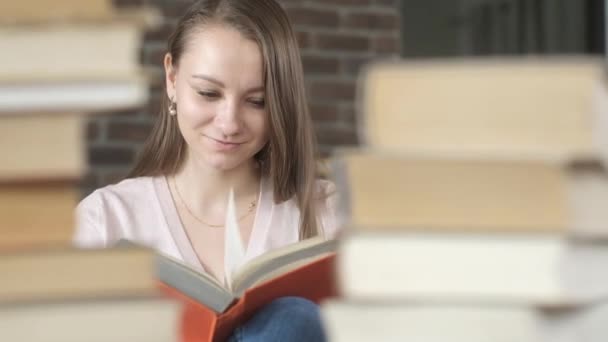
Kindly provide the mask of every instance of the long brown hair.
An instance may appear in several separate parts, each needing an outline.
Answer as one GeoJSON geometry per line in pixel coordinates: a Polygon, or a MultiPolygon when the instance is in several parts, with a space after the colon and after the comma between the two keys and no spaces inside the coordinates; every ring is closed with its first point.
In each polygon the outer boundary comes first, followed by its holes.
{"type": "MultiPolygon", "coordinates": [[[[275,203],[280,203],[295,197],[300,213],[300,239],[310,238],[320,232],[314,205],[319,196],[315,193],[316,143],[306,100],[302,63],[296,37],[286,13],[275,0],[202,0],[194,3],[179,21],[168,42],[168,53],[172,55],[173,66],[177,67],[192,34],[212,23],[230,26],[259,45],[262,52],[266,98],[269,113],[270,141],[256,156],[262,166],[263,176],[270,178],[273,183],[275,203]]],[[[168,113],[169,100],[165,91],[162,99],[160,113],[135,165],[128,177],[153,176],[172,174],[179,170],[185,159],[187,146],[178,128],[176,120],[168,113]]]]}

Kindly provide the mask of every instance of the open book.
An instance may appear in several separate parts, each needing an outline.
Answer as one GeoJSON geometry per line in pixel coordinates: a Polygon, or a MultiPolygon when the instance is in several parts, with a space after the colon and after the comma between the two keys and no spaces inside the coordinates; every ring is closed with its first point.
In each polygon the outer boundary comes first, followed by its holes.
{"type": "MultiPolygon", "coordinates": [[[[232,194],[229,200],[225,230],[225,260],[226,286],[210,275],[199,271],[172,257],[158,253],[156,259],[156,274],[162,290],[170,296],[179,300],[185,304],[185,308],[181,332],[183,341],[221,341],[228,337],[235,327],[243,323],[260,308],[274,299],[287,296],[303,297],[317,303],[326,298],[337,295],[334,269],[335,253],[337,246],[337,240],[326,240],[320,236],[297,242],[268,252],[248,261],[244,261],[244,253],[234,210],[234,204],[232,194]]],[[[131,245],[132,242],[121,240],[118,245],[131,245]]]]}
{"type": "MultiPolygon", "coordinates": [[[[228,307],[245,294],[247,290],[260,286],[267,281],[284,276],[301,268],[311,268],[317,262],[331,256],[337,244],[333,240],[325,241],[320,238],[312,238],[267,253],[253,259],[245,264],[235,273],[231,283],[225,286],[208,274],[195,270],[182,262],[166,255],[157,255],[157,275],[160,281],[178,290],[187,296],[203,304],[215,312],[220,313],[224,312],[228,307]]],[[[310,280],[309,287],[317,283],[310,280]]],[[[323,279],[326,275],[316,275],[323,279]]]]}

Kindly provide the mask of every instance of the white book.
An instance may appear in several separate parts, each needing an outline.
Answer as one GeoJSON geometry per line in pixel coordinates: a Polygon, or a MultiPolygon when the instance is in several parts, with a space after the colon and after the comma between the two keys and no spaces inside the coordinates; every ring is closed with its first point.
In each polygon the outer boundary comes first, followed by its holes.
{"type": "Polygon", "coordinates": [[[104,111],[130,108],[142,105],[147,102],[149,94],[148,84],[140,78],[135,77],[112,80],[93,80],[78,82],[69,82],[21,84],[0,84],[0,113],[37,112],[59,111],[64,112],[83,112],[104,111]]]}
{"type": "Polygon", "coordinates": [[[141,67],[139,58],[143,32],[141,25],[134,22],[118,21],[113,23],[99,24],[62,24],[0,27],[0,63],[0,83],[23,83],[41,81],[53,81],[72,80],[81,81],[98,77],[115,77],[136,72],[141,67]]]}
{"type": "Polygon", "coordinates": [[[405,233],[399,234],[361,233],[345,238],[342,242],[338,256],[338,280],[341,292],[347,298],[391,302],[397,300],[408,300],[457,303],[472,302],[482,302],[555,306],[584,304],[608,297],[608,244],[604,242],[572,241],[559,234],[459,234],[405,233]]]}
{"type": "Polygon", "coordinates": [[[177,341],[180,327],[181,307],[177,302],[164,299],[137,299],[124,298],[100,301],[82,300],[46,303],[41,302],[19,305],[4,306],[0,307],[0,341],[55,342],[105,342],[109,341],[120,342],[158,342],[177,341]]]}
{"type": "Polygon", "coordinates": [[[385,305],[329,301],[322,304],[321,313],[329,342],[381,341],[386,342],[419,341],[430,342],[602,342],[608,340],[608,331],[605,327],[608,320],[608,304],[603,304],[582,309],[568,310],[545,311],[526,306],[458,305],[433,305],[417,303],[385,305]]]}

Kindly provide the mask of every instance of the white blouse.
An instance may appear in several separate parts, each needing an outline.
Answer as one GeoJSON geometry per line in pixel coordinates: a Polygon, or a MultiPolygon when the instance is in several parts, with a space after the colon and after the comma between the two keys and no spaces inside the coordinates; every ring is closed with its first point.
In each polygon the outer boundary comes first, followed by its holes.
{"type": "MultiPolygon", "coordinates": [[[[123,180],[118,184],[106,186],[95,191],[80,202],[76,210],[77,229],[74,238],[74,245],[83,248],[107,247],[124,238],[149,247],[183,261],[199,271],[205,271],[200,262],[182,224],[172,197],[166,177],[159,177],[142,177],[123,180]]],[[[300,212],[294,199],[278,204],[274,204],[272,184],[269,180],[262,178],[258,203],[249,242],[245,249],[245,262],[270,250],[290,244],[298,241],[300,212]]],[[[333,184],[323,180],[317,180],[316,187],[320,194],[328,194],[318,205],[318,212],[320,216],[320,225],[326,238],[334,238],[341,225],[335,210],[337,198],[333,184]]]]}

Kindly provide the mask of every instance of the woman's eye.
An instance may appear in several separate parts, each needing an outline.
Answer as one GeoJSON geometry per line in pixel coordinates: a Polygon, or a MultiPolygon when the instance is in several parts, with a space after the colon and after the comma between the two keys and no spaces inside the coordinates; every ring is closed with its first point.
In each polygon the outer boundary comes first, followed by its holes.
{"type": "Polygon", "coordinates": [[[211,99],[215,99],[219,97],[219,94],[215,92],[201,91],[199,91],[198,94],[206,98],[211,99]]]}
{"type": "Polygon", "coordinates": [[[259,108],[264,108],[265,104],[265,103],[264,99],[250,99],[249,102],[255,106],[259,108]]]}

